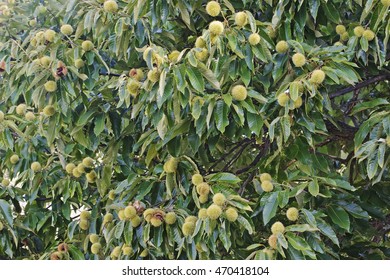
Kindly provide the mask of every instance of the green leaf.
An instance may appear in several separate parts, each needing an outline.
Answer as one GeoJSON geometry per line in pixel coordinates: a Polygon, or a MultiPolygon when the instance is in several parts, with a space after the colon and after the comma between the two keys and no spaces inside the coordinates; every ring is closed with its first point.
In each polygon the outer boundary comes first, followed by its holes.
{"type": "Polygon", "coordinates": [[[380,122],[383,122],[384,118],[388,116],[390,113],[389,111],[380,111],[382,112],[375,113],[367,120],[363,122],[360,126],[358,131],[355,135],[354,139],[355,145],[355,152],[356,152],[374,125],[380,122]]]}
{"type": "Polygon", "coordinates": [[[263,104],[267,103],[268,99],[258,92],[252,89],[249,89],[248,92],[248,96],[252,98],[253,99],[257,100],[259,103],[263,104]]]}
{"type": "Polygon", "coordinates": [[[278,206],[278,200],[277,202],[278,195],[278,191],[274,192],[266,199],[265,204],[263,210],[263,221],[264,225],[267,225],[270,220],[276,215],[276,213],[278,206]]]}
{"type": "MultiPolygon", "coordinates": [[[[143,228],[142,236],[143,240],[145,243],[149,241],[150,237],[150,232],[151,226],[148,222],[143,228]]],[[[138,229],[140,228],[139,226],[138,229]]]]}
{"type": "Polygon", "coordinates": [[[273,142],[275,134],[275,128],[278,123],[280,119],[280,117],[278,117],[274,119],[271,123],[269,129],[269,137],[271,141],[272,142],[273,142]]]}
{"type": "Polygon", "coordinates": [[[241,180],[241,179],[234,175],[235,174],[223,172],[220,172],[218,173],[211,174],[205,177],[208,180],[206,181],[214,182],[227,183],[232,184],[236,184],[242,181],[241,180]]]}
{"type": "Polygon", "coordinates": [[[290,83],[289,89],[289,93],[292,100],[295,101],[298,99],[299,95],[299,84],[295,82],[291,82],[293,83],[290,83]]]}
{"type": "Polygon", "coordinates": [[[313,250],[322,254],[324,253],[324,243],[319,236],[320,235],[314,234],[309,233],[306,238],[306,240],[309,245],[313,250]]]}
{"type": "Polygon", "coordinates": [[[348,213],[345,210],[339,206],[332,205],[328,207],[327,208],[327,212],[329,216],[335,224],[336,224],[342,228],[346,229],[348,232],[350,228],[350,221],[348,213]]]}
{"type": "Polygon", "coordinates": [[[309,182],[308,189],[308,190],[311,195],[316,197],[319,193],[319,186],[318,182],[316,178],[314,178],[313,181],[309,182]]]}
{"type": "Polygon", "coordinates": [[[330,1],[322,5],[321,6],[321,7],[324,11],[327,18],[328,19],[334,23],[336,24],[340,23],[341,19],[340,18],[339,12],[330,1]]]}
{"type": "Polygon", "coordinates": [[[13,221],[12,212],[10,204],[6,201],[2,199],[0,199],[0,209],[3,216],[6,220],[8,224],[12,229],[13,226],[13,221]]]}
{"type": "Polygon", "coordinates": [[[316,218],[317,226],[321,233],[328,237],[335,245],[340,246],[339,243],[339,241],[332,227],[323,220],[319,218],[316,218]]]}
{"type": "Polygon", "coordinates": [[[360,77],[359,76],[353,68],[343,63],[330,63],[331,66],[340,78],[341,79],[352,85],[354,85],[358,82],[360,77]]]}
{"type": "Polygon", "coordinates": [[[190,15],[187,9],[185,3],[181,1],[178,1],[177,4],[177,8],[179,8],[181,17],[184,22],[190,30],[195,31],[190,15]]]}
{"type": "Polygon", "coordinates": [[[251,112],[246,112],[247,117],[246,117],[249,129],[258,136],[260,135],[261,130],[263,126],[263,120],[261,116],[257,114],[249,113],[251,112]]]}
{"type": "Polygon", "coordinates": [[[202,100],[197,99],[196,98],[191,107],[191,112],[194,119],[194,120],[198,120],[200,116],[202,111],[202,107],[203,105],[201,101],[202,100]]]}
{"type": "Polygon", "coordinates": [[[315,124],[311,121],[304,115],[302,113],[302,115],[297,121],[297,123],[306,128],[311,132],[314,133],[315,131],[315,124]]]}
{"type": "Polygon", "coordinates": [[[55,115],[49,119],[48,129],[46,130],[45,131],[45,136],[49,145],[51,145],[54,141],[58,127],[57,125],[58,121],[55,115]]]}
{"type": "Polygon", "coordinates": [[[72,220],[72,222],[68,224],[68,232],[67,230],[68,237],[70,241],[73,239],[74,232],[77,226],[79,221],[74,220],[73,222],[72,220]]]}
{"type": "Polygon", "coordinates": [[[291,131],[290,116],[284,116],[280,118],[280,122],[283,133],[284,138],[284,142],[288,142],[287,141],[291,133],[291,131]]]}
{"type": "Polygon", "coordinates": [[[200,62],[198,62],[198,66],[197,64],[198,69],[203,76],[204,77],[207,79],[212,87],[217,90],[220,90],[220,84],[217,79],[217,78],[213,72],[208,68],[207,69],[206,65],[200,62]]]}
{"type": "Polygon", "coordinates": [[[29,86],[26,91],[29,91],[30,90],[41,81],[44,80],[46,81],[48,76],[48,73],[45,71],[43,71],[41,72],[35,76],[34,80],[29,84],[29,86]]]}
{"type": "Polygon", "coordinates": [[[222,95],[222,98],[226,105],[229,107],[232,105],[232,101],[233,99],[231,95],[229,94],[226,94],[222,95]]]}
{"type": "Polygon", "coordinates": [[[285,234],[290,245],[295,248],[295,249],[300,251],[307,250],[311,250],[310,246],[309,246],[303,238],[295,235],[289,232],[285,234]]]}
{"type": "Polygon", "coordinates": [[[304,232],[308,231],[310,232],[314,231],[318,231],[318,228],[312,226],[308,224],[294,224],[296,225],[292,225],[288,226],[285,228],[286,232],[290,232],[288,231],[295,232],[304,232]]]}
{"type": "Polygon", "coordinates": [[[46,213],[39,221],[37,225],[37,231],[39,231],[44,225],[51,216],[51,213],[46,213]]]}
{"type": "Polygon", "coordinates": [[[238,222],[247,230],[249,234],[253,234],[253,228],[249,221],[244,217],[241,215],[239,215],[237,219],[238,222]]]}
{"type": "MultiPolygon", "coordinates": [[[[81,145],[87,148],[88,147],[90,146],[89,138],[84,134],[82,129],[80,129],[73,133],[73,131],[71,134],[74,139],[81,145]]],[[[48,141],[53,139],[49,138],[48,141]]]]}
{"type": "Polygon", "coordinates": [[[154,229],[154,233],[153,240],[156,247],[161,247],[163,240],[163,227],[161,226],[159,227],[154,229]]]}
{"type": "Polygon", "coordinates": [[[302,253],[302,252],[299,251],[294,248],[295,247],[289,246],[287,250],[288,254],[289,252],[289,257],[294,260],[305,260],[305,258],[302,253]]]}
{"type": "Polygon", "coordinates": [[[230,231],[227,231],[226,226],[226,221],[224,221],[221,226],[219,232],[219,238],[221,241],[223,245],[227,252],[230,249],[232,244],[231,241],[230,231]]]}
{"type": "Polygon", "coordinates": [[[248,250],[250,251],[263,246],[261,245],[263,244],[252,244],[250,245],[245,249],[248,250]]]}
{"type": "Polygon", "coordinates": [[[222,100],[218,100],[215,108],[214,113],[216,124],[217,129],[222,133],[226,132],[225,131],[226,126],[227,127],[229,123],[228,116],[229,110],[226,104],[222,100]]]}
{"type": "Polygon", "coordinates": [[[167,79],[166,78],[167,73],[164,68],[160,75],[158,91],[158,94],[161,98],[164,94],[165,88],[167,79]]]}
{"type": "Polygon", "coordinates": [[[197,190],[196,192],[196,187],[193,187],[192,190],[192,200],[193,198],[195,205],[198,206],[196,207],[200,209],[201,208],[199,200],[197,190]]]}
{"type": "Polygon", "coordinates": [[[196,68],[192,67],[188,67],[186,72],[189,79],[190,84],[194,87],[193,88],[199,92],[203,93],[205,89],[204,88],[204,80],[203,80],[201,72],[196,68]]]}
{"type": "MultiPolygon", "coordinates": [[[[238,121],[236,121],[239,126],[243,126],[245,122],[244,111],[242,107],[240,106],[235,105],[237,104],[232,104],[232,108],[233,106],[235,113],[236,111],[237,120],[238,121]]],[[[242,104],[247,104],[244,102],[242,102],[242,104]]]]}
{"type": "Polygon", "coordinates": [[[278,194],[278,204],[280,208],[283,208],[288,204],[289,200],[289,190],[283,190],[285,191],[280,191],[278,194]]]}
{"type": "Polygon", "coordinates": [[[376,151],[370,154],[369,155],[367,162],[367,175],[369,179],[371,179],[376,175],[378,168],[378,150],[374,150],[376,151]]]}
{"type": "Polygon", "coordinates": [[[279,245],[284,248],[287,249],[289,247],[288,244],[288,243],[284,235],[285,234],[279,233],[277,234],[278,246],[279,248],[279,245]]]}
{"type": "Polygon", "coordinates": [[[103,170],[101,180],[98,180],[98,190],[101,195],[104,196],[106,192],[109,188],[111,184],[112,170],[112,166],[110,165],[105,165],[103,168],[103,170]]]}
{"type": "Polygon", "coordinates": [[[75,246],[71,244],[68,245],[69,251],[69,253],[72,260],[85,260],[84,254],[75,246]]]}
{"type": "Polygon", "coordinates": [[[228,43],[230,48],[236,55],[242,59],[246,58],[242,51],[239,47],[237,40],[237,37],[232,33],[228,33],[230,34],[227,34],[228,43]]]}
{"type": "Polygon", "coordinates": [[[325,66],[321,69],[325,72],[326,76],[333,80],[336,84],[339,84],[340,82],[340,80],[338,76],[336,71],[333,69],[329,67],[325,66]]]}
{"type": "Polygon", "coordinates": [[[124,234],[124,239],[127,244],[131,244],[133,239],[133,228],[130,222],[128,222],[126,227],[125,225],[124,234]]]}
{"type": "Polygon", "coordinates": [[[360,43],[362,50],[366,52],[368,51],[369,45],[368,40],[364,37],[362,36],[360,39],[360,43]]]}
{"type": "Polygon", "coordinates": [[[167,173],[166,176],[166,199],[171,199],[172,197],[172,192],[176,185],[175,177],[175,173],[167,173]]]}
{"type": "Polygon", "coordinates": [[[327,178],[321,177],[316,177],[320,180],[324,183],[324,184],[329,185],[333,187],[340,188],[351,191],[353,191],[357,190],[346,181],[338,179],[327,178]]]}
{"type": "Polygon", "coordinates": [[[233,206],[238,209],[241,209],[245,211],[252,211],[251,207],[248,204],[239,202],[238,201],[230,200],[231,196],[229,196],[229,200],[228,204],[232,205],[233,206]]]}
{"type": "Polygon", "coordinates": [[[94,50],[93,52],[95,53],[99,61],[103,64],[106,69],[107,73],[110,74],[110,68],[107,64],[103,58],[100,54],[98,50],[94,50]]]}
{"type": "Polygon", "coordinates": [[[152,189],[155,184],[155,182],[150,182],[146,181],[141,183],[140,188],[135,198],[136,199],[140,200],[144,198],[145,196],[149,194],[151,189],[152,189]]]}
{"type": "Polygon", "coordinates": [[[93,116],[96,112],[96,108],[92,108],[94,109],[89,109],[81,114],[76,123],[76,126],[83,126],[88,123],[93,116]]]}
{"type": "Polygon", "coordinates": [[[252,72],[254,67],[253,62],[253,55],[251,46],[248,43],[245,48],[245,61],[248,68],[248,70],[249,68],[252,72]]]}
{"type": "Polygon", "coordinates": [[[99,136],[103,131],[105,127],[105,118],[104,114],[101,114],[97,115],[94,121],[94,134],[97,136],[99,136]]]}
{"type": "Polygon", "coordinates": [[[315,23],[316,21],[316,20],[318,12],[320,5],[320,0],[312,0],[309,6],[310,6],[310,9],[309,9],[312,16],[314,20],[315,23]]]}
{"type": "Polygon", "coordinates": [[[115,238],[119,239],[122,236],[125,224],[125,221],[120,221],[116,224],[115,229],[115,230],[114,234],[115,238]]]}
{"type": "Polygon", "coordinates": [[[382,142],[378,147],[377,155],[378,161],[378,163],[379,167],[383,168],[384,166],[385,159],[386,147],[387,146],[385,142],[382,142]]]}
{"type": "Polygon", "coordinates": [[[184,64],[180,65],[182,66],[177,66],[173,68],[174,78],[176,82],[178,90],[182,92],[184,92],[186,85],[187,84],[184,77],[185,77],[185,71],[186,69],[184,64]]]}
{"type": "Polygon", "coordinates": [[[268,62],[266,55],[263,50],[262,46],[260,45],[256,46],[252,46],[252,51],[257,58],[266,63],[267,62],[268,62]]]}
{"type": "Polygon", "coordinates": [[[172,139],[181,134],[183,134],[187,133],[190,125],[190,121],[187,119],[188,120],[184,120],[178,123],[173,127],[170,128],[167,132],[165,136],[165,138],[163,142],[159,142],[157,146],[157,150],[161,149],[162,145],[164,145],[171,141],[172,139]]]}
{"type": "Polygon", "coordinates": [[[367,211],[363,210],[362,207],[357,204],[350,201],[339,201],[338,204],[345,210],[354,217],[359,219],[363,219],[368,220],[370,217],[367,211]]]}
{"type": "Polygon", "coordinates": [[[168,120],[165,114],[163,114],[159,122],[158,123],[156,128],[159,136],[163,141],[168,130],[168,120]]]}

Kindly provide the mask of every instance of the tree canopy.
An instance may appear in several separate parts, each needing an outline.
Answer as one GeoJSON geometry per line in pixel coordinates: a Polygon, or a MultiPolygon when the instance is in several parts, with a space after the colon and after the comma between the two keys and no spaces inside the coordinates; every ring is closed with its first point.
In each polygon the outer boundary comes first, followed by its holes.
{"type": "Polygon", "coordinates": [[[293,0],[274,1],[106,0],[2,0],[0,8],[0,258],[9,259],[388,259],[390,255],[390,174],[390,94],[389,41],[390,31],[389,0],[293,0]]]}

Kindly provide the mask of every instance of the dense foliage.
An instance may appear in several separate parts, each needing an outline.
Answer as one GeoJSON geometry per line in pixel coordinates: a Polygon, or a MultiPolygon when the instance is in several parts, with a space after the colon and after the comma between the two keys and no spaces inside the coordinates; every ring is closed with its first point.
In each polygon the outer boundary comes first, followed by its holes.
{"type": "Polygon", "coordinates": [[[389,231],[390,227],[390,127],[389,52],[390,21],[388,0],[302,0],[266,1],[132,0],[44,0],[3,0],[0,5],[0,257],[8,259],[320,259],[388,259],[390,255],[389,231]]]}

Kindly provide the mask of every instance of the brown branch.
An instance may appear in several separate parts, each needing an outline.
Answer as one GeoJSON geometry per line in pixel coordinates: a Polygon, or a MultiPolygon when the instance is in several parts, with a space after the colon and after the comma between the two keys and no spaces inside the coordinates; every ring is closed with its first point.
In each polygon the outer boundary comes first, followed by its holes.
{"type": "Polygon", "coordinates": [[[267,138],[264,143],[260,146],[260,150],[259,152],[253,161],[247,166],[243,168],[236,171],[236,175],[238,175],[246,172],[252,168],[256,166],[256,165],[260,160],[261,158],[265,156],[269,148],[270,142],[269,143],[269,138],[267,138]]]}
{"type": "Polygon", "coordinates": [[[210,173],[219,163],[223,161],[236,149],[240,146],[246,143],[251,141],[251,139],[247,138],[244,139],[236,143],[234,143],[234,145],[228,152],[224,154],[217,160],[213,163],[213,165],[208,168],[208,172],[205,174],[210,174],[210,173]]]}
{"type": "Polygon", "coordinates": [[[322,142],[315,145],[315,147],[321,147],[326,145],[330,143],[331,141],[332,143],[332,138],[327,138],[326,140],[322,142]]]}
{"type": "Polygon", "coordinates": [[[227,171],[230,166],[237,160],[248,146],[250,146],[251,142],[250,142],[243,144],[241,147],[225,165],[222,170],[223,171],[227,171]]]}
{"type": "Polygon", "coordinates": [[[106,76],[113,76],[120,77],[122,74],[111,73],[110,71],[110,73],[106,72],[104,72],[100,71],[99,74],[99,75],[106,76]]]}
{"type": "Polygon", "coordinates": [[[260,151],[253,161],[247,166],[243,168],[238,170],[236,173],[238,175],[244,173],[249,170],[257,164],[263,156],[264,156],[263,151],[260,151]]]}
{"type": "Polygon", "coordinates": [[[238,192],[239,195],[242,196],[244,192],[246,187],[253,179],[256,173],[256,170],[253,170],[245,181],[241,186],[238,192]]]}
{"type": "Polygon", "coordinates": [[[335,92],[329,95],[329,98],[332,99],[350,92],[369,86],[371,84],[390,79],[390,73],[385,73],[387,74],[383,74],[376,76],[372,77],[353,86],[342,89],[335,92]]]}
{"type": "Polygon", "coordinates": [[[344,159],[343,159],[339,157],[327,154],[322,153],[317,151],[313,151],[312,149],[309,149],[310,152],[316,155],[327,157],[332,160],[334,161],[338,161],[342,163],[346,163],[349,159],[348,158],[344,159]]]}
{"type": "Polygon", "coordinates": [[[359,88],[358,90],[355,90],[352,98],[347,104],[347,107],[345,111],[344,110],[344,115],[346,116],[350,114],[355,106],[358,102],[359,90],[360,92],[359,88]]]}
{"type": "Polygon", "coordinates": [[[332,140],[342,139],[349,140],[353,139],[354,135],[355,135],[359,128],[360,127],[353,127],[343,122],[339,121],[335,124],[330,121],[326,119],[325,118],[324,122],[328,131],[331,135],[332,136],[332,140]]]}

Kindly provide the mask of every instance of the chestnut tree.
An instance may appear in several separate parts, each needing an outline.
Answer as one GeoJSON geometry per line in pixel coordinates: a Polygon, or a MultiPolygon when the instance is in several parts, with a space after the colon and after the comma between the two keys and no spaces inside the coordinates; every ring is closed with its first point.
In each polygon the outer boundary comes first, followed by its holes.
{"type": "Polygon", "coordinates": [[[390,94],[389,41],[390,31],[389,0],[276,0],[253,1],[225,0],[215,1],[185,0],[1,0],[0,12],[0,257],[6,259],[388,259],[390,255],[389,231],[390,227],[390,94]]]}

